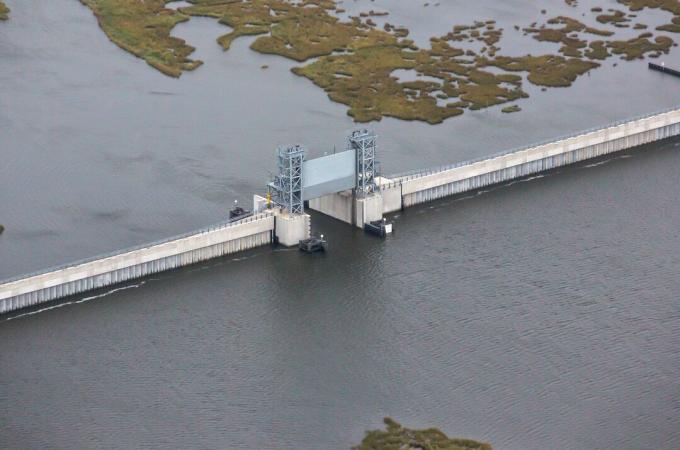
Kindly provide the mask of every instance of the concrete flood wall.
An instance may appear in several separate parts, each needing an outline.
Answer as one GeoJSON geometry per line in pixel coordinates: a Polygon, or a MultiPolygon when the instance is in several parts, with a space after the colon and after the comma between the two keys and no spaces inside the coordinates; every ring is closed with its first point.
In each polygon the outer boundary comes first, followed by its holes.
{"type": "Polygon", "coordinates": [[[350,190],[327,195],[309,201],[310,208],[347,223],[362,227],[365,222],[379,218],[380,210],[385,214],[421,203],[530,175],[675,136],[680,135],[680,108],[669,110],[587,131],[564,138],[520,149],[511,150],[498,155],[436,168],[413,172],[388,178],[378,177],[379,192],[366,199],[355,198],[350,190]]]}
{"type": "Polygon", "coordinates": [[[148,245],[64,266],[0,283],[0,314],[30,306],[160,272],[268,244],[272,242],[275,231],[275,221],[276,211],[268,211],[235,222],[221,224],[148,245]]]}
{"type": "Polygon", "coordinates": [[[382,179],[384,180],[381,184],[380,189],[380,193],[382,197],[383,205],[383,213],[385,214],[401,210],[404,206],[402,201],[403,197],[402,187],[402,183],[386,179],[382,179]]]}
{"type": "MultiPolygon", "coordinates": [[[[550,142],[508,152],[482,159],[386,178],[378,177],[379,192],[357,199],[350,190],[323,196],[309,201],[309,207],[348,223],[362,227],[365,222],[380,219],[383,214],[397,211],[406,207],[601,156],[667,138],[680,135],[680,108],[671,110],[619,123],[550,142]]],[[[0,313],[6,312],[194,263],[271,243],[276,238],[283,245],[291,246],[310,236],[310,217],[305,214],[290,215],[278,209],[266,209],[260,213],[233,223],[225,223],[147,245],[0,282],[0,313]]],[[[268,202],[264,197],[254,196],[254,211],[260,211],[268,202]]]]}
{"type": "Polygon", "coordinates": [[[680,135],[680,108],[670,111],[588,132],[553,142],[506,153],[485,159],[393,178],[393,182],[401,183],[402,208],[529,175],[616,152],[652,142],[680,135]]]}

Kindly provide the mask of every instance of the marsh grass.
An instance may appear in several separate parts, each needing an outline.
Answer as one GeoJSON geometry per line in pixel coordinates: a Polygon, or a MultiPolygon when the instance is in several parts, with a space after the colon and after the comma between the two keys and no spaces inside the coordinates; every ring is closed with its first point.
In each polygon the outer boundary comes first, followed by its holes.
{"type": "Polygon", "coordinates": [[[510,105],[512,106],[505,107],[500,110],[504,113],[512,113],[521,111],[521,108],[517,105],[510,105]]]}
{"type": "Polygon", "coordinates": [[[680,1],[676,0],[616,0],[620,3],[628,6],[631,11],[638,11],[645,8],[656,9],[660,9],[672,13],[674,17],[669,24],[662,25],[656,28],[656,30],[676,33],[680,33],[680,1]]]}
{"type": "Polygon", "coordinates": [[[81,0],[81,2],[90,8],[96,16],[100,26],[112,42],[127,51],[145,60],[148,64],[169,76],[179,77],[184,70],[192,70],[201,65],[200,61],[187,58],[195,49],[189,45],[183,40],[170,35],[171,30],[178,23],[186,21],[189,17],[179,12],[165,8],[166,0],[147,0],[143,2],[136,0],[81,0]]]}
{"type": "Polygon", "coordinates": [[[659,26],[656,29],[660,31],[665,31],[669,32],[680,33],[680,15],[675,17],[674,17],[671,24],[667,24],[659,26]]]}
{"type": "Polygon", "coordinates": [[[357,446],[352,447],[352,450],[396,450],[411,449],[434,450],[492,450],[491,444],[483,443],[468,439],[450,438],[440,430],[436,428],[421,429],[421,430],[407,428],[388,417],[384,419],[386,430],[378,430],[368,431],[361,443],[357,446]]]}
{"type": "MultiPolygon", "coordinates": [[[[348,114],[357,122],[376,121],[386,116],[435,124],[463,113],[465,109],[476,110],[528,97],[522,86],[524,73],[528,82],[544,87],[568,87],[580,76],[599,66],[598,62],[617,55],[626,60],[666,54],[674,43],[671,38],[647,33],[626,41],[613,39],[614,31],[590,27],[575,19],[563,16],[552,18],[541,24],[534,23],[523,31],[537,40],[561,44],[558,54],[534,55],[511,57],[500,54],[503,31],[490,20],[455,26],[446,35],[431,38],[430,48],[418,48],[409,38],[407,29],[387,23],[380,29],[369,18],[379,14],[368,12],[343,20],[336,17],[337,7],[334,0],[303,0],[293,3],[283,0],[189,0],[192,5],[175,10],[165,9],[166,0],[80,0],[93,10],[102,28],[113,42],[168,75],[178,77],[183,71],[196,69],[202,62],[188,58],[194,49],[181,39],[169,36],[173,26],[194,16],[212,17],[232,29],[217,40],[226,51],[235,39],[242,36],[258,36],[250,46],[254,51],[280,56],[303,64],[292,69],[295,74],[307,78],[325,91],[331,100],[346,105],[348,114]],[[393,73],[399,69],[413,70],[420,79],[402,82],[393,73]],[[463,48],[469,42],[483,43],[482,49],[478,51],[463,48]]],[[[672,24],[658,27],[668,32],[680,27],[680,2],[676,0],[617,0],[630,9],[659,8],[675,14],[672,24]]],[[[598,17],[604,26],[628,25],[629,20],[623,11],[609,10],[612,14],[602,14],[598,17]]]]}
{"type": "Polygon", "coordinates": [[[0,2],[0,20],[8,20],[10,11],[8,7],[1,1],[0,2]]]}
{"type": "Polygon", "coordinates": [[[630,22],[630,20],[623,11],[619,10],[613,10],[609,10],[612,14],[602,14],[597,16],[596,19],[599,22],[603,24],[610,24],[617,25],[621,26],[630,22]]]}
{"type": "Polygon", "coordinates": [[[629,61],[635,59],[642,59],[648,53],[653,57],[658,57],[663,53],[667,53],[673,44],[673,40],[665,36],[657,36],[652,43],[649,38],[653,35],[650,33],[645,33],[635,38],[624,41],[613,41],[608,44],[613,54],[622,55],[622,58],[629,61]]]}

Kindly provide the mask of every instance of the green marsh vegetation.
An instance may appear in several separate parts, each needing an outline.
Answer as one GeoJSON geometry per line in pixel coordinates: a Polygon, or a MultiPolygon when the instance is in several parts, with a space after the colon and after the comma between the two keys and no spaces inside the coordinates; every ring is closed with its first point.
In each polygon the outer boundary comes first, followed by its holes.
{"type": "Polygon", "coordinates": [[[521,111],[521,108],[517,105],[510,105],[512,106],[505,107],[500,110],[504,113],[512,113],[521,111]]]}
{"type": "Polygon", "coordinates": [[[0,20],[8,20],[10,11],[8,7],[1,1],[0,2],[0,20]]]}
{"type": "Polygon", "coordinates": [[[597,16],[596,19],[599,22],[603,24],[612,24],[619,27],[628,27],[630,20],[623,11],[613,9],[609,9],[610,14],[602,14],[597,16]]]}
{"type": "Polygon", "coordinates": [[[492,450],[492,447],[488,444],[466,439],[450,438],[440,430],[436,428],[431,428],[419,430],[406,428],[401,425],[389,417],[384,419],[386,430],[375,430],[367,432],[365,437],[359,445],[352,447],[352,450],[401,450],[410,449],[433,450],[492,450]]]}
{"type": "Polygon", "coordinates": [[[617,0],[618,2],[627,6],[632,11],[639,11],[645,8],[656,9],[661,9],[674,15],[670,24],[661,25],[656,28],[656,30],[676,33],[680,33],[680,1],[676,0],[617,0]]]}
{"type": "Polygon", "coordinates": [[[648,56],[657,57],[664,53],[668,53],[674,42],[669,36],[658,36],[654,38],[652,33],[647,32],[629,40],[603,39],[598,39],[590,41],[583,34],[599,37],[611,37],[615,33],[611,31],[588,27],[576,20],[561,16],[547,21],[547,25],[562,25],[558,27],[551,27],[543,26],[539,28],[533,27],[524,29],[525,33],[533,35],[535,40],[553,42],[562,44],[559,52],[567,57],[576,58],[584,63],[584,59],[595,60],[604,60],[614,55],[621,55],[622,59],[631,60],[648,56]]]}
{"type": "MultiPolygon", "coordinates": [[[[357,123],[378,120],[386,116],[435,124],[465,112],[516,101],[528,96],[522,87],[525,81],[545,88],[568,87],[579,77],[596,68],[605,60],[616,56],[629,60],[668,53],[674,42],[670,37],[644,33],[632,39],[616,40],[616,27],[629,27],[631,14],[612,9],[603,15],[601,7],[590,10],[603,27],[592,28],[573,18],[558,16],[522,29],[524,34],[536,40],[561,45],[555,54],[512,56],[503,55],[501,47],[504,31],[491,20],[453,26],[452,31],[443,36],[432,37],[428,48],[419,48],[408,38],[409,30],[387,23],[381,28],[370,18],[388,13],[371,11],[341,20],[335,0],[303,0],[293,3],[283,0],[188,0],[191,5],[174,10],[165,7],[169,0],[79,0],[93,10],[101,27],[114,43],[145,60],[152,66],[168,75],[178,77],[185,71],[197,68],[202,62],[188,58],[194,49],[183,40],[169,35],[173,27],[193,16],[212,17],[232,29],[217,39],[225,51],[241,36],[256,36],[250,47],[256,52],[281,56],[301,64],[291,69],[295,74],[306,78],[325,91],[331,100],[346,105],[348,113],[357,123]],[[400,80],[395,71],[406,71],[414,76],[409,79],[400,80]],[[465,49],[467,43],[481,44],[480,50],[465,49]]],[[[671,24],[658,27],[657,31],[672,31],[680,26],[680,2],[676,0],[618,0],[619,4],[633,12],[645,8],[659,8],[675,14],[671,24]]]]}
{"type": "Polygon", "coordinates": [[[669,32],[680,33],[680,16],[677,16],[672,19],[672,23],[659,26],[659,27],[655,28],[660,31],[665,31],[669,32]]]}
{"type": "Polygon", "coordinates": [[[170,36],[171,29],[178,23],[189,20],[188,16],[179,13],[165,7],[166,0],[146,0],[142,2],[138,0],[79,0],[91,9],[96,17],[101,28],[114,43],[125,50],[145,60],[148,64],[169,76],[179,77],[184,70],[192,70],[199,66],[202,62],[189,59],[188,55],[193,52],[194,48],[186,44],[184,40],[170,36]]]}

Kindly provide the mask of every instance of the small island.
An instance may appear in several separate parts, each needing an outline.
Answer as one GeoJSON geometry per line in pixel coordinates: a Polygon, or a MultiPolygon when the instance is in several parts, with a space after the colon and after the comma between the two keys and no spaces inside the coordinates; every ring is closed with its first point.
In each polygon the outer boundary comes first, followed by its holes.
{"type": "Polygon", "coordinates": [[[512,106],[505,107],[500,110],[504,113],[512,113],[521,111],[521,108],[517,105],[510,105],[512,106]]]}
{"type": "Polygon", "coordinates": [[[419,430],[406,428],[387,416],[384,420],[386,426],[386,430],[375,430],[367,432],[360,445],[352,447],[352,450],[381,450],[404,449],[427,449],[450,450],[492,450],[491,445],[467,439],[450,438],[440,430],[436,428],[431,428],[419,430]]]}
{"type": "Polygon", "coordinates": [[[10,11],[8,7],[1,1],[0,2],[0,20],[8,20],[10,11]]]}

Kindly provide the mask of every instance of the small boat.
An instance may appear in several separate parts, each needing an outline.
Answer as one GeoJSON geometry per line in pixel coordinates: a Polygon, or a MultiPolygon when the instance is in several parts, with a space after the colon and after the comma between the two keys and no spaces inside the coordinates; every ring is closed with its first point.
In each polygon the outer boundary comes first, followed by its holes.
{"type": "Polygon", "coordinates": [[[243,208],[238,205],[238,201],[234,201],[234,206],[230,209],[229,214],[229,222],[230,222],[242,219],[252,215],[252,211],[243,208]]]}
{"type": "Polygon", "coordinates": [[[383,218],[382,220],[374,221],[364,224],[364,231],[371,234],[381,237],[386,237],[387,235],[392,233],[392,223],[383,218]]]}
{"type": "Polygon", "coordinates": [[[299,242],[299,249],[304,252],[309,253],[324,251],[326,250],[327,242],[321,234],[320,237],[315,237],[313,236],[307,239],[301,240],[299,242]]]}

